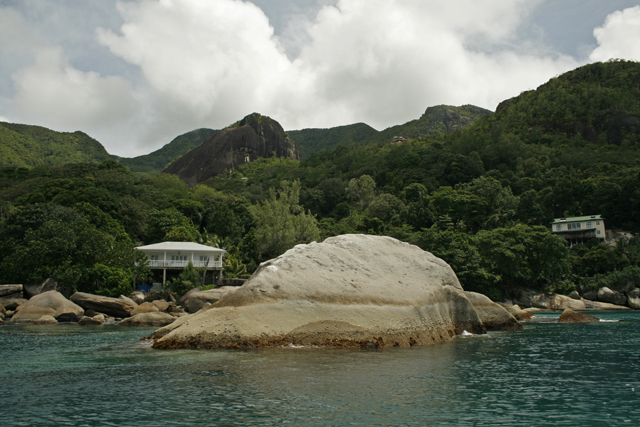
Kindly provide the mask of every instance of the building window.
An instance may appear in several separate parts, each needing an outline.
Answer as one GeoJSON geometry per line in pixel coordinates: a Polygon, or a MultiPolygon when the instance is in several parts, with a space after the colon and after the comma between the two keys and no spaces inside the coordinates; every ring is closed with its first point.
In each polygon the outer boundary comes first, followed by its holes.
{"type": "Polygon", "coordinates": [[[600,226],[598,225],[600,225],[600,221],[596,221],[596,225],[600,226]]]}
{"type": "Polygon", "coordinates": [[[586,223],[586,228],[588,229],[593,228],[593,223],[590,221],[586,223]]]}
{"type": "Polygon", "coordinates": [[[208,262],[209,258],[206,256],[201,256],[199,257],[201,262],[208,262]]]}
{"type": "Polygon", "coordinates": [[[154,261],[158,261],[158,255],[150,255],[149,258],[149,260],[154,261]]]}
{"type": "Polygon", "coordinates": [[[581,223],[568,223],[567,226],[568,226],[567,229],[570,230],[580,230],[581,228],[581,223]]]}
{"type": "Polygon", "coordinates": [[[601,234],[601,230],[597,230],[597,234],[600,235],[601,234]]]}
{"type": "Polygon", "coordinates": [[[187,256],[185,255],[172,255],[171,258],[172,261],[187,261],[187,256]]]}
{"type": "Polygon", "coordinates": [[[556,227],[556,231],[560,231],[562,230],[562,226],[561,224],[557,224],[556,227]]]}

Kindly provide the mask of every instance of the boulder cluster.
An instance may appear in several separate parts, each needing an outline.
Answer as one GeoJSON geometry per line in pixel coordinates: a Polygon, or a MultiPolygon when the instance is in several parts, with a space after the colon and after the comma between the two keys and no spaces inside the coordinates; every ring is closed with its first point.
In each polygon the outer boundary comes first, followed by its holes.
{"type": "Polygon", "coordinates": [[[521,330],[523,320],[528,320],[536,310],[565,310],[560,322],[598,321],[575,312],[589,310],[631,309],[603,301],[594,301],[575,295],[538,294],[523,291],[514,302],[498,304],[481,294],[464,291],[451,267],[439,258],[415,246],[387,237],[364,235],[343,235],[329,238],[323,242],[296,246],[275,259],[262,263],[250,279],[240,286],[228,286],[209,290],[193,289],[176,302],[170,294],[156,295],[134,292],[128,297],[113,298],[77,292],[67,299],[49,282],[28,289],[19,285],[0,285],[1,319],[19,323],[54,324],[58,322],[76,322],[81,325],[98,325],[110,322],[130,326],[160,326],[152,335],[154,348],[243,348],[292,346],[353,347],[373,348],[417,345],[443,342],[466,332],[477,334],[497,330],[521,330]]]}
{"type": "Polygon", "coordinates": [[[532,291],[524,290],[520,291],[513,303],[520,307],[530,311],[542,310],[561,311],[567,309],[578,311],[623,310],[636,309],[640,309],[640,288],[635,288],[627,293],[617,292],[605,287],[604,287],[595,292],[588,292],[581,296],[578,292],[574,291],[568,296],[557,294],[539,294],[532,291]]]}
{"type": "Polygon", "coordinates": [[[47,280],[48,286],[40,287],[40,293],[32,294],[34,287],[24,287],[20,284],[12,285],[0,285],[0,322],[44,324],[69,323],[73,322],[82,325],[118,324],[125,326],[162,326],[172,323],[176,318],[187,314],[174,301],[151,297],[151,301],[145,301],[145,295],[141,292],[134,292],[128,297],[122,295],[118,298],[108,297],[79,292],[75,293],[68,299],[55,288],[55,283],[47,280]]]}

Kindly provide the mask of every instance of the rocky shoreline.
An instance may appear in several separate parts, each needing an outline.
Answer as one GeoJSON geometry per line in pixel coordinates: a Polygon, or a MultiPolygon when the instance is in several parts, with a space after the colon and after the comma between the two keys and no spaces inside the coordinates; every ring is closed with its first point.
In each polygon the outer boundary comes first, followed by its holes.
{"type": "Polygon", "coordinates": [[[245,348],[291,346],[349,347],[372,348],[421,345],[444,342],[465,331],[473,333],[501,330],[523,330],[522,321],[530,321],[535,311],[570,311],[570,321],[587,318],[572,313],[580,311],[609,310],[629,310],[637,308],[639,289],[635,288],[624,294],[605,289],[582,297],[576,293],[569,296],[521,291],[515,299],[497,304],[482,294],[464,291],[450,267],[440,259],[416,247],[388,237],[357,235],[331,237],[321,244],[299,245],[277,258],[262,264],[250,280],[238,287],[230,286],[203,291],[197,288],[190,291],[177,302],[171,294],[147,294],[137,291],[115,298],[77,292],[66,299],[49,280],[38,286],[0,285],[0,325],[7,323],[106,325],[161,327],[151,335],[156,349],[189,348],[245,348]]]}

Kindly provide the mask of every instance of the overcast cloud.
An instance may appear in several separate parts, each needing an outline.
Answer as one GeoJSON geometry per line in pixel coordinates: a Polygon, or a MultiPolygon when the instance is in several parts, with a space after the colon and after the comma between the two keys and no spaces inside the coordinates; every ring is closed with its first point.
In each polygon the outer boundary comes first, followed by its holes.
{"type": "Polygon", "coordinates": [[[271,116],[286,128],[329,127],[362,121],[378,129],[416,119],[428,106],[473,104],[493,110],[503,100],[540,85],[552,77],[589,62],[613,58],[640,59],[640,7],[623,0],[611,1],[609,9],[597,8],[601,17],[588,38],[577,39],[571,46],[554,39],[551,24],[563,10],[549,0],[457,0],[449,2],[417,0],[259,0],[143,0],[133,1],[97,0],[0,1],[0,119],[45,126],[60,131],[83,130],[103,143],[110,153],[126,156],[145,154],[164,145],[180,134],[199,127],[222,128],[255,111],[271,116]]]}

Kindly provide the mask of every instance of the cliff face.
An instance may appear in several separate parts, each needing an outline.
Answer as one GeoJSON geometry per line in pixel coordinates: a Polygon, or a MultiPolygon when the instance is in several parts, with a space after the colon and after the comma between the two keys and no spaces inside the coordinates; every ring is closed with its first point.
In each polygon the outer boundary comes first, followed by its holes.
{"type": "Polygon", "coordinates": [[[299,154],[296,146],[287,136],[279,123],[268,117],[255,113],[245,117],[238,123],[217,133],[209,138],[203,143],[176,160],[162,172],[176,175],[190,185],[195,185],[222,173],[228,169],[233,169],[246,162],[255,160],[259,157],[267,158],[274,156],[299,160],[299,154]]]}

